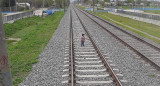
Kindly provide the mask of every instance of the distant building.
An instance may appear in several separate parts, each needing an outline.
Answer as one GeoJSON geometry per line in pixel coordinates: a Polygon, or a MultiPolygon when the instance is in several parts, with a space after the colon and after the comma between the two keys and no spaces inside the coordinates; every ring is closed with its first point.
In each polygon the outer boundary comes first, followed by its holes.
{"type": "Polygon", "coordinates": [[[97,3],[99,4],[95,4],[96,6],[100,6],[102,4],[97,3]]]}
{"type": "Polygon", "coordinates": [[[31,5],[28,3],[16,3],[17,6],[22,7],[29,7],[29,9],[31,5]]]}
{"type": "Polygon", "coordinates": [[[97,0],[100,1],[105,1],[103,0],[97,0]]]}

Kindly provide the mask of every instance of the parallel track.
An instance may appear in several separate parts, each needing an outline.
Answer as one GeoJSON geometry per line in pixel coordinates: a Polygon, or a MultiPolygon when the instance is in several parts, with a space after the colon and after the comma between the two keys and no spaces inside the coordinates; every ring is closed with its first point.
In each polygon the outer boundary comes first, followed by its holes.
{"type": "Polygon", "coordinates": [[[84,25],[82,21],[76,11],[72,8],[71,7],[70,9],[70,29],[69,54],[69,80],[70,78],[68,85],[71,86],[98,86],[106,86],[104,85],[113,86],[122,86],[122,84],[121,82],[116,75],[112,69],[110,65],[102,54],[98,47],[97,46],[95,42],[92,38],[86,27],[84,25]],[[82,25],[83,29],[74,30],[72,24],[73,23],[72,20],[72,12],[75,12],[75,13],[79,20],[81,25],[82,25]],[[79,31],[83,32],[86,34],[86,38],[85,47],[81,47],[79,44],[79,40],[77,34],[73,34],[75,33],[79,33],[79,31]],[[71,9],[72,9],[74,10],[72,11],[71,9]]]}
{"type": "Polygon", "coordinates": [[[94,15],[88,12],[82,10],[78,8],[76,8],[80,11],[78,12],[81,12],[89,18],[99,26],[100,26],[102,30],[106,31],[106,32],[111,34],[113,37],[117,39],[126,46],[130,48],[132,50],[138,55],[144,59],[146,61],[156,68],[158,70],[160,70],[160,48],[150,43],[149,43],[146,41],[130,33],[114,24],[109,22],[94,15]],[[106,26],[110,26],[114,28],[115,29],[111,29],[106,26]]]}
{"type": "Polygon", "coordinates": [[[70,47],[69,51],[70,50],[69,54],[70,58],[70,68],[69,72],[70,70],[70,76],[69,74],[70,78],[70,84],[71,82],[70,86],[74,86],[74,51],[73,38],[73,34],[72,21],[72,14],[70,9],[70,45],[69,49],[70,47]]]}

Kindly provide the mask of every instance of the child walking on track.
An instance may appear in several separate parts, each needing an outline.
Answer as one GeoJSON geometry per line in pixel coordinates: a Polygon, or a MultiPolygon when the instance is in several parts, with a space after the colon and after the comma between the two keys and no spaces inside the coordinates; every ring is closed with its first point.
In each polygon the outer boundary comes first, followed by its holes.
{"type": "Polygon", "coordinates": [[[81,41],[81,47],[84,46],[85,39],[84,34],[82,34],[81,41]]]}

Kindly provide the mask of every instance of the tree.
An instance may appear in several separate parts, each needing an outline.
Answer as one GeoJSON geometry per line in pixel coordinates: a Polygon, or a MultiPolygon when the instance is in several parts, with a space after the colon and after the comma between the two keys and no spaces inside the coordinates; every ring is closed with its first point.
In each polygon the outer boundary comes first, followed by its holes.
{"type": "Polygon", "coordinates": [[[56,6],[59,8],[63,8],[64,4],[64,1],[65,1],[65,5],[68,6],[69,6],[70,2],[70,0],[60,0],[55,0],[56,6]]]}
{"type": "Polygon", "coordinates": [[[62,8],[63,4],[62,2],[64,1],[60,0],[55,0],[56,5],[61,8],[62,8]]]}
{"type": "Polygon", "coordinates": [[[15,0],[0,0],[1,5],[0,3],[1,8],[2,7],[6,7],[13,6],[15,5],[15,0]],[[10,3],[9,4],[9,2],[10,2],[10,3]]]}
{"type": "Polygon", "coordinates": [[[125,2],[130,3],[131,3],[135,0],[128,0],[125,2]]]}
{"type": "Polygon", "coordinates": [[[104,0],[104,2],[110,2],[110,0],[104,0]]]}
{"type": "MultiPolygon", "coordinates": [[[[33,7],[39,7],[37,8],[42,7],[43,3],[42,5],[43,1],[43,0],[17,0],[18,3],[28,3],[33,7]]],[[[48,7],[52,5],[53,4],[53,0],[44,0],[45,3],[44,2],[44,7],[48,7]]]]}
{"type": "Polygon", "coordinates": [[[139,4],[143,1],[141,0],[137,0],[136,3],[139,4]]]}
{"type": "Polygon", "coordinates": [[[100,6],[104,6],[104,3],[106,2],[103,1],[98,2],[102,5],[100,6]]]}
{"type": "Polygon", "coordinates": [[[2,5],[2,0],[0,0],[0,7],[2,7],[3,3],[2,5]]]}
{"type": "Polygon", "coordinates": [[[70,0],[66,0],[66,5],[69,6],[70,4],[70,0]]]}

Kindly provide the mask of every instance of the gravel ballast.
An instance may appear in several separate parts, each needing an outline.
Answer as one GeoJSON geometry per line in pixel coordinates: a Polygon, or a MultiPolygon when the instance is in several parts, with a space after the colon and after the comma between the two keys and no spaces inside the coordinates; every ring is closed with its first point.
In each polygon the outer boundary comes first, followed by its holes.
{"type": "Polygon", "coordinates": [[[62,19],[57,29],[54,33],[53,37],[52,37],[44,50],[39,56],[38,63],[34,64],[30,73],[25,79],[22,83],[19,84],[19,86],[60,86],[62,85],[61,80],[62,82],[63,64],[64,60],[64,56],[66,41],[68,40],[69,36],[69,22],[67,21],[71,20],[69,18],[69,11],[67,11],[65,15],[62,19]]]}
{"type": "MultiPolygon", "coordinates": [[[[102,50],[104,55],[108,56],[118,68],[121,74],[123,74],[123,79],[127,80],[127,83],[129,83],[125,86],[159,86],[160,84],[160,82],[157,75],[159,74],[159,72],[153,69],[155,69],[155,68],[151,66],[145,66],[149,64],[143,61],[143,60],[139,58],[137,59],[138,56],[132,51],[117,40],[114,38],[108,33],[98,28],[102,28],[100,27],[93,22],[91,22],[91,20],[83,14],[79,12],[78,13],[82,19],[85,25],[86,26],[101,50],[102,50]]],[[[109,25],[108,26],[109,29],[115,28],[109,25]]]]}
{"type": "MultiPolygon", "coordinates": [[[[87,17],[83,14],[81,12],[77,11],[80,17],[84,23],[90,33],[98,46],[106,58],[107,56],[109,60],[111,60],[113,64],[115,64],[117,69],[119,69],[118,73],[123,75],[123,80],[124,80],[128,81],[122,86],[160,86],[160,80],[157,75],[160,74],[154,67],[150,66],[140,58],[132,51],[127,47],[114,38],[108,33],[100,29],[102,27],[100,27],[93,22],[87,17]]],[[[19,86],[60,86],[65,85],[61,83],[65,80],[62,76],[62,75],[66,74],[62,71],[66,68],[64,68],[64,63],[66,44],[68,44],[69,38],[70,19],[69,14],[70,10],[68,10],[65,15],[62,19],[57,29],[44,50],[39,56],[38,63],[34,64],[30,73],[25,79],[22,83],[19,84],[19,86]]],[[[73,27],[75,32],[76,28],[82,28],[80,24],[76,23],[80,21],[75,20],[77,19],[77,18],[73,12],[74,19],[73,20],[73,27]]],[[[80,34],[78,31],[75,33],[75,37],[81,37],[81,33],[84,33],[82,30],[80,34]]],[[[108,28],[112,29],[113,27],[109,25],[108,24],[108,28]]],[[[67,80],[70,78],[66,78],[67,80]]],[[[73,40],[76,41],[75,39],[73,40]]]]}
{"type": "Polygon", "coordinates": [[[108,71],[104,65],[102,61],[98,55],[96,51],[96,50],[91,42],[91,41],[87,35],[87,34],[83,28],[74,10],[72,10],[73,26],[74,45],[75,47],[73,48],[77,51],[74,52],[75,66],[75,71],[74,73],[76,77],[75,78],[76,86],[115,86],[115,83],[113,82],[113,78],[110,76],[108,71]],[[83,47],[80,46],[80,41],[82,34],[85,34],[85,46],[83,47]],[[78,54],[76,53],[75,52],[84,52],[78,54]],[[85,52],[95,52],[93,53],[84,53],[85,52]],[[93,61],[97,62],[99,63],[92,63],[93,61]],[[87,63],[87,64],[85,63],[86,61],[87,63]],[[83,63],[78,63],[81,62],[83,63]],[[103,66],[100,66],[101,65],[103,66]],[[107,75],[109,76],[106,76],[107,75]],[[89,77],[86,77],[87,76],[89,77]],[[93,77],[94,76],[96,77],[93,77]]]}

